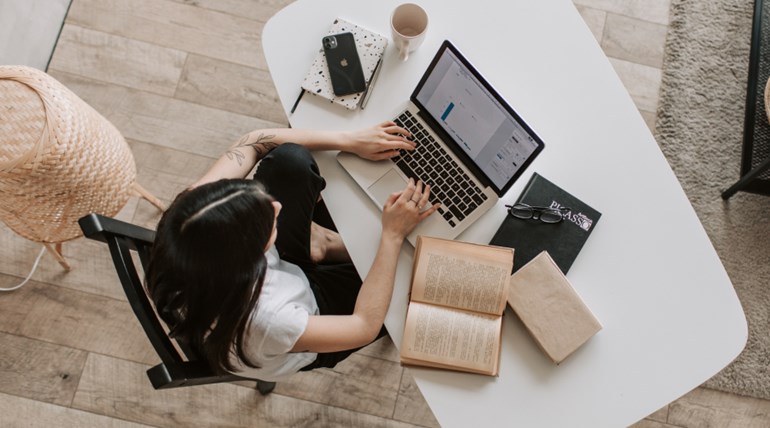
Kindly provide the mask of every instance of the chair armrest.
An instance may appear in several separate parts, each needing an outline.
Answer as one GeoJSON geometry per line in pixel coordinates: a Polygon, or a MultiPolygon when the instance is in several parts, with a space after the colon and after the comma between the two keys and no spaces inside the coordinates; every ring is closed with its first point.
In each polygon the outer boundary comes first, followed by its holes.
{"type": "Polygon", "coordinates": [[[153,244],[155,237],[155,232],[151,230],[135,225],[98,214],[92,213],[79,219],[78,223],[85,236],[87,238],[107,243],[107,235],[118,235],[130,238],[128,241],[131,249],[136,250],[133,240],[143,241],[149,244],[153,244]]]}

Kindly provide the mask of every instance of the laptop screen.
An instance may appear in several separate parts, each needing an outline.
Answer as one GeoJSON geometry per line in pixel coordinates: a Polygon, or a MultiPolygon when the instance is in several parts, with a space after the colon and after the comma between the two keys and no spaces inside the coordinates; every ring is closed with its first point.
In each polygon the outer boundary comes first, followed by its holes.
{"type": "Polygon", "coordinates": [[[500,195],[504,193],[544,147],[543,143],[518,116],[505,101],[480,75],[449,41],[445,41],[412,95],[412,101],[419,107],[430,126],[440,128],[444,132],[439,132],[453,151],[478,175],[500,195]]]}

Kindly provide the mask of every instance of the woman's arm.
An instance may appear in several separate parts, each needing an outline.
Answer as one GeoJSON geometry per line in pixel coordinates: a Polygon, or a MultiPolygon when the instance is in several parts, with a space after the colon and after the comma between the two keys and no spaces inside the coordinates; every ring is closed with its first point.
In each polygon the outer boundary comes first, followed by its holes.
{"type": "Polygon", "coordinates": [[[415,185],[411,179],[407,188],[390,196],[384,207],[382,220],[383,230],[377,253],[373,264],[360,289],[353,314],[345,316],[320,315],[310,317],[306,329],[293,348],[293,352],[332,352],[350,349],[366,345],[376,338],[383,324],[391,299],[399,253],[404,239],[418,223],[434,212],[439,207],[438,203],[424,211],[420,210],[428,205],[430,189],[427,185],[424,190],[420,181],[415,185]]]}
{"type": "Polygon", "coordinates": [[[244,178],[262,158],[279,145],[288,142],[302,145],[311,150],[340,150],[354,153],[366,159],[377,160],[385,159],[396,155],[399,149],[414,149],[414,143],[407,140],[408,132],[391,122],[384,122],[376,126],[357,131],[313,131],[289,128],[263,129],[250,132],[236,141],[192,187],[226,178],[244,178]]]}

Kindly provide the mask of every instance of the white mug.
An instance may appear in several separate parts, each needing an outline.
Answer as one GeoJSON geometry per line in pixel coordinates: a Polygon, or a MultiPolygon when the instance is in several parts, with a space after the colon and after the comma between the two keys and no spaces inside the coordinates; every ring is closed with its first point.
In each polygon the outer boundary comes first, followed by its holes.
{"type": "Polygon", "coordinates": [[[428,25],[428,18],[427,14],[423,8],[413,3],[404,3],[395,8],[391,16],[391,30],[394,43],[399,52],[399,56],[402,61],[406,61],[410,53],[417,49],[424,41],[428,25]]]}

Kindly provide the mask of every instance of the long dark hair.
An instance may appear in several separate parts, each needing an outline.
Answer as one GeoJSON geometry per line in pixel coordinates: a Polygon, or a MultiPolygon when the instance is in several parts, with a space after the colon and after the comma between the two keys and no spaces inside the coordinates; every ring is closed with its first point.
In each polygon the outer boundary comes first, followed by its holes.
{"type": "Polygon", "coordinates": [[[189,344],[203,355],[212,367],[218,370],[235,371],[229,356],[233,346],[239,359],[251,367],[259,367],[245,356],[243,347],[244,334],[249,324],[263,284],[267,265],[265,247],[271,237],[275,213],[271,198],[256,181],[225,179],[197,187],[179,194],[159,222],[146,274],[146,285],[160,315],[170,328],[172,336],[189,344]]]}

